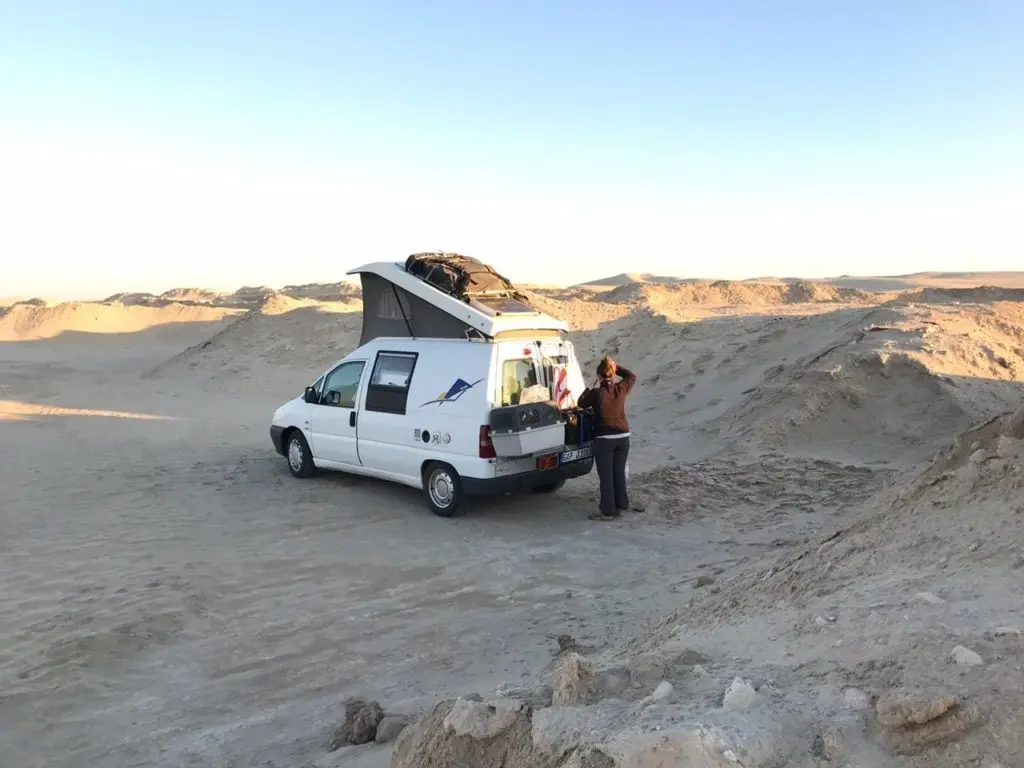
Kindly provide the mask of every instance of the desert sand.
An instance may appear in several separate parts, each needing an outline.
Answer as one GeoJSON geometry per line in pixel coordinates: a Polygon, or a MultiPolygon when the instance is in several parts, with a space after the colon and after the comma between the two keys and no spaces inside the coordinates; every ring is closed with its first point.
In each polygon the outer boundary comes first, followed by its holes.
{"type": "Polygon", "coordinates": [[[534,289],[539,304],[570,321],[579,354],[588,367],[609,352],[640,375],[631,403],[633,512],[616,524],[592,523],[596,475],[569,484],[555,496],[480,500],[461,519],[436,519],[411,489],[334,474],[296,481],[269,444],[270,413],[356,345],[360,324],[358,292],[349,284],[243,288],[231,295],[184,287],[161,295],[121,293],[100,302],[11,301],[0,308],[0,732],[4,764],[26,768],[165,766],[269,767],[544,766],[1021,766],[1024,757],[1024,279],[1011,273],[980,287],[970,275],[727,282],[611,278],[586,287],[534,289]],[[350,696],[371,699],[413,721],[394,744],[330,747],[350,696]]]}

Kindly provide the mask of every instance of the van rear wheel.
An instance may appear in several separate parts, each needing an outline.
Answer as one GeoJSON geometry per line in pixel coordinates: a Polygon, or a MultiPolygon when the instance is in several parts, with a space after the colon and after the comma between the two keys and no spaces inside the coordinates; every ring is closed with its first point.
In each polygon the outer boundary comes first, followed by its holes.
{"type": "Polygon", "coordinates": [[[438,462],[431,462],[425,467],[423,475],[423,492],[428,505],[433,513],[441,517],[452,517],[458,515],[463,504],[462,482],[457,472],[452,466],[438,462]]]}
{"type": "Polygon", "coordinates": [[[556,492],[564,486],[566,480],[563,479],[536,486],[531,489],[534,492],[544,494],[556,492]]]}

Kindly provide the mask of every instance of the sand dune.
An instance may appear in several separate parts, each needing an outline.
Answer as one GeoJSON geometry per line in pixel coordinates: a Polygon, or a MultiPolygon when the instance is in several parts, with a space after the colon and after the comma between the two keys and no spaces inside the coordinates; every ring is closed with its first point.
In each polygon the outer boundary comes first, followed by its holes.
{"type": "Polygon", "coordinates": [[[97,303],[80,303],[76,302],[45,306],[17,304],[10,307],[0,315],[0,341],[21,341],[52,338],[66,332],[109,334],[133,333],[156,326],[178,323],[189,323],[219,321],[231,313],[230,309],[205,306],[190,306],[174,303],[159,307],[97,303]]]}
{"type": "Polygon", "coordinates": [[[767,283],[731,281],[715,281],[704,283],[655,284],[644,282],[634,282],[626,283],[601,294],[594,295],[591,301],[616,303],[645,304],[654,307],[664,304],[692,306],[772,306],[783,304],[800,304],[826,302],[837,303],[866,303],[875,298],[860,291],[836,288],[824,283],[805,282],[791,283],[767,283]]]}
{"type": "Polygon", "coordinates": [[[857,514],[843,524],[839,537],[827,533],[827,546],[816,545],[767,584],[752,589],[729,591],[707,604],[716,611],[737,598],[762,610],[774,606],[780,597],[806,604],[822,595],[848,588],[871,589],[870,579],[891,578],[893,570],[904,570],[918,578],[953,558],[958,568],[968,570],[1013,565],[1020,558],[1020,542],[1015,532],[1024,492],[1024,405],[1014,414],[1003,414],[957,435],[945,451],[901,477],[899,482],[878,492],[857,514]]]}
{"type": "Polygon", "coordinates": [[[662,276],[646,273],[619,273],[621,274],[577,284],[579,287],[612,288],[624,286],[631,283],[674,284],[687,281],[683,278],[662,276]]]}
{"type": "Polygon", "coordinates": [[[317,283],[298,285],[287,285],[280,289],[281,293],[294,298],[306,298],[330,302],[358,300],[361,295],[359,282],[343,281],[334,283],[317,283]]]}
{"type": "MultiPolygon", "coordinates": [[[[799,454],[819,456],[857,463],[873,462],[905,467],[929,457],[957,432],[1014,406],[1024,398],[1024,360],[1017,326],[1008,326],[1002,331],[984,328],[988,315],[980,310],[946,313],[936,308],[905,310],[885,309],[840,313],[833,338],[809,341],[801,357],[780,361],[745,398],[706,426],[719,437],[799,454]],[[957,327],[958,335],[950,340],[943,332],[943,327],[957,327]]],[[[777,324],[774,334],[807,332],[812,323],[806,320],[777,324]]],[[[833,318],[822,317],[813,320],[814,331],[833,318]]]]}
{"type": "Polygon", "coordinates": [[[15,305],[40,306],[47,306],[53,303],[38,297],[33,298],[14,298],[0,299],[0,310],[5,310],[15,305]]]}
{"type": "Polygon", "coordinates": [[[160,297],[148,292],[118,292],[107,297],[100,303],[109,304],[121,304],[127,306],[144,306],[162,303],[160,297]]]}
{"type": "Polygon", "coordinates": [[[185,376],[210,386],[239,386],[251,380],[259,382],[271,392],[276,387],[301,388],[310,383],[331,364],[357,345],[361,326],[360,303],[323,303],[286,297],[275,293],[258,308],[245,314],[211,338],[152,368],[145,375],[149,378],[185,376]]]}
{"type": "Polygon", "coordinates": [[[679,320],[641,309],[595,330],[576,332],[574,339],[582,358],[590,365],[606,352],[630,361],[646,373],[645,386],[636,393],[635,417],[652,444],[660,445],[666,458],[695,458],[745,446],[806,456],[822,456],[852,463],[903,466],[929,457],[962,429],[1013,406],[1024,397],[1023,317],[1017,304],[988,308],[899,307],[842,309],[814,306],[801,308],[806,314],[755,316],[725,312],[679,320]]]}
{"type": "Polygon", "coordinates": [[[158,298],[168,301],[191,304],[215,304],[223,300],[226,295],[220,292],[197,288],[174,288],[160,294],[158,298]]]}
{"type": "Polygon", "coordinates": [[[157,295],[146,292],[125,292],[117,293],[107,297],[100,303],[113,304],[120,304],[128,306],[164,306],[168,304],[175,303],[190,305],[213,305],[223,304],[228,294],[197,288],[174,288],[157,295]]]}
{"type": "Polygon", "coordinates": [[[1021,302],[1024,298],[1024,288],[1013,288],[986,286],[977,287],[973,286],[963,287],[923,287],[898,293],[892,300],[897,303],[916,302],[934,304],[961,303],[1021,302]]]}
{"type": "MultiPolygon", "coordinates": [[[[1024,407],[963,432],[935,459],[898,475],[809,540],[696,594],[683,608],[629,644],[616,659],[643,659],[648,666],[689,657],[666,676],[687,691],[686,709],[694,712],[718,706],[728,677],[715,672],[721,659],[749,659],[728,666],[759,688],[748,716],[754,720],[770,712],[795,730],[775,732],[758,746],[773,755],[789,755],[789,764],[812,766],[815,751],[801,744],[798,729],[817,734],[818,756],[825,742],[833,764],[899,766],[1016,765],[1024,758],[1024,740],[1020,736],[1020,697],[1024,689],[1021,602],[1014,581],[1024,561],[1018,533],[1024,488],[1024,407]],[[707,670],[694,678],[694,663],[707,670]]],[[[737,505],[747,520],[757,517],[778,498],[768,493],[755,506],[748,494],[779,478],[786,461],[747,466],[745,475],[762,486],[737,483],[742,467],[700,466],[688,479],[704,482],[691,491],[735,487],[737,505]]],[[[835,465],[803,467],[807,479],[776,489],[777,494],[834,485],[835,465]]],[[[662,739],[671,744],[673,725],[662,728],[662,739]]]]}
{"type": "MultiPolygon", "coordinates": [[[[566,318],[587,375],[606,352],[637,371],[641,381],[630,401],[632,486],[639,511],[612,525],[589,524],[596,478],[569,485],[555,497],[496,499],[456,522],[433,519],[411,491],[340,476],[293,481],[270,449],[265,428],[271,411],[358,343],[361,304],[352,283],[243,288],[230,294],[183,287],[158,295],[120,293],[101,303],[11,303],[0,315],[0,429],[9,451],[0,465],[2,508],[0,624],[0,740],[18,766],[165,765],[386,766],[391,747],[325,748],[348,695],[376,697],[390,710],[423,715],[439,699],[478,692],[504,706],[516,691],[532,701],[534,726],[510,728],[507,768],[543,767],[553,738],[567,754],[583,739],[624,765],[647,737],[711,766],[688,722],[728,739],[750,765],[1008,766],[1024,764],[1019,702],[1024,701],[1020,526],[1024,441],[1019,410],[1024,402],[1024,295],[1018,287],[966,285],[977,275],[870,278],[887,292],[872,294],[837,280],[678,281],[625,274],[590,286],[530,289],[541,309],[566,318]],[[583,706],[549,708],[553,638],[571,633],[609,687],[583,706]],[[951,714],[908,727],[881,724],[873,703],[895,693],[920,696],[951,714]],[[734,721],[722,708],[723,692],[738,675],[757,688],[753,705],[734,721]],[[957,644],[979,653],[984,663],[973,667],[949,661],[957,644]],[[645,699],[661,680],[675,688],[660,705],[645,699]],[[846,706],[851,687],[871,701],[867,711],[846,706]],[[748,728],[769,721],[756,741],[748,728]]],[[[468,740],[454,746],[433,732],[436,766],[487,765],[468,740]]],[[[393,765],[405,768],[419,737],[411,730],[393,765]]]]}
{"type": "MultiPolygon", "coordinates": [[[[1024,288],[1024,271],[987,272],[926,272],[889,276],[862,276],[844,275],[837,277],[816,279],[808,282],[807,278],[766,276],[739,281],[772,284],[815,282],[848,289],[879,293],[912,290],[929,287],[936,288],[970,288],[984,286],[1017,289],[1024,288]]],[[[630,283],[673,284],[711,283],[715,280],[694,280],[685,278],[638,273],[623,273],[579,284],[579,287],[605,289],[623,286],[630,283]]]]}
{"type": "Polygon", "coordinates": [[[1016,289],[1024,288],[1024,272],[1016,271],[1007,272],[924,272],[904,275],[875,277],[861,277],[846,275],[828,280],[833,285],[873,292],[912,290],[920,288],[970,288],[982,286],[1016,289]]]}

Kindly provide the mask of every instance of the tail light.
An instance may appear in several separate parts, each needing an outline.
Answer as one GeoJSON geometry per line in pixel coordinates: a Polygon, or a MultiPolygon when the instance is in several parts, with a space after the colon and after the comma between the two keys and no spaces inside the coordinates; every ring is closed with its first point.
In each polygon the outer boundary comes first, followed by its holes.
{"type": "Polygon", "coordinates": [[[491,439],[491,427],[488,425],[481,425],[479,431],[479,458],[496,458],[496,452],[491,439]]]}

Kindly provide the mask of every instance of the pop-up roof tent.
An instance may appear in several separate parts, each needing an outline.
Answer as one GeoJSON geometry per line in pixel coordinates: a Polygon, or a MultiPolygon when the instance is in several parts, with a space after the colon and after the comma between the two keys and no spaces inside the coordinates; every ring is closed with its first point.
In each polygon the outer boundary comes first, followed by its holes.
{"type": "Polygon", "coordinates": [[[453,254],[424,253],[411,255],[404,264],[389,262],[370,263],[352,270],[348,274],[360,274],[362,287],[363,317],[360,345],[379,337],[448,338],[487,340],[529,331],[568,332],[568,324],[531,307],[526,297],[504,278],[474,259],[453,254]]]}

